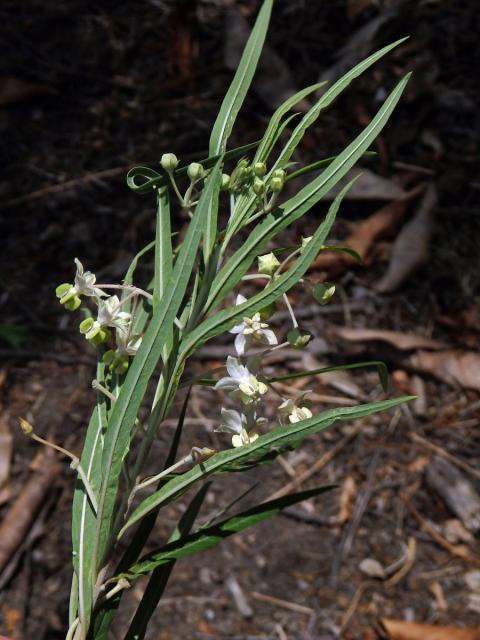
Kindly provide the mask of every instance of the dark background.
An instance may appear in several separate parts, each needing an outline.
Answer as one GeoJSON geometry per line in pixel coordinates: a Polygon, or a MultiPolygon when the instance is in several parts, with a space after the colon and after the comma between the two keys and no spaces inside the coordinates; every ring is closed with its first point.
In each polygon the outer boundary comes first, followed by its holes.
{"type": "MultiPolygon", "coordinates": [[[[420,561],[396,591],[379,582],[357,607],[344,637],[374,638],[378,617],[411,618],[421,622],[476,624],[463,574],[468,566],[430,538],[400,500],[398,491],[411,487],[424,517],[439,524],[457,517],[425,482],[422,455],[429,463],[432,449],[415,449],[406,432],[422,433],[451,454],[473,463],[478,452],[478,411],[458,417],[478,400],[478,361],[460,366],[462,375],[451,380],[451,368],[465,352],[475,353],[478,347],[480,218],[478,202],[480,19],[476,1],[349,0],[341,1],[277,0],[260,72],[235,127],[231,147],[259,139],[270,114],[286,95],[323,78],[335,79],[363,57],[405,34],[411,39],[363,75],[316,122],[302,142],[294,160],[304,163],[337,153],[368,123],[400,76],[414,71],[408,89],[374,148],[378,156],[363,163],[377,178],[369,192],[349,199],[332,236],[342,242],[377,210],[395,205],[394,186],[413,193],[397,220],[372,242],[364,265],[325,270],[341,285],[337,311],[309,321],[326,345],[321,355],[327,363],[364,357],[365,348],[342,343],[334,331],[338,325],[396,330],[441,340],[456,352],[446,376],[438,375],[441,363],[414,368],[415,352],[369,343],[367,354],[384,357],[394,372],[395,391],[424,391],[426,412],[399,414],[401,428],[385,429],[376,421],[320,480],[354,479],[359,496],[368,486],[367,470],[378,442],[383,443],[382,457],[373,470],[379,483],[394,482],[388,496],[378,489],[384,507],[371,500],[348,562],[334,588],[329,581],[331,553],[340,545],[345,526],[321,528],[285,519],[269,526],[268,535],[279,544],[255,554],[255,545],[230,543],[237,578],[247,594],[265,580],[265,592],[315,609],[315,621],[253,599],[254,618],[241,618],[226,587],[228,574],[218,552],[199,562],[179,570],[171,592],[185,598],[180,612],[173,604],[151,638],[281,637],[278,624],[289,638],[338,637],[343,617],[363,580],[357,566],[364,557],[378,557],[387,564],[399,556],[387,546],[416,535],[420,561]],[[389,291],[379,287],[402,229],[416,217],[426,187],[435,192],[436,204],[412,234],[422,239],[407,273],[389,291]],[[383,543],[370,544],[383,508],[388,513],[383,543]],[[309,549],[309,558],[297,559],[297,535],[309,549]],[[445,592],[447,608],[440,607],[435,580],[445,592]],[[439,578],[422,575],[447,569],[439,578]]],[[[0,59],[0,123],[3,162],[0,189],[0,395],[5,447],[0,453],[7,462],[3,511],[15,504],[38,448],[17,435],[16,416],[30,414],[39,430],[78,450],[91,400],[88,393],[92,356],[75,330],[79,318],[63,313],[54,296],[55,285],[72,279],[75,255],[104,281],[119,281],[134,253],[153,237],[154,200],[131,192],[124,183],[127,169],[138,164],[155,167],[163,152],[174,151],[184,162],[205,156],[210,131],[240,51],[246,25],[252,23],[259,1],[217,0],[110,2],[4,2],[0,4],[2,55],[0,59]]],[[[16,638],[60,638],[67,604],[70,475],[66,469],[57,478],[36,521],[39,532],[17,556],[0,599],[1,628],[16,638]]],[[[299,470],[337,442],[337,435],[318,439],[299,470]]],[[[307,235],[324,212],[321,206],[294,233],[307,235]]],[[[286,481],[279,470],[265,477],[270,492],[286,481]]],[[[370,393],[373,377],[354,378],[370,393]]],[[[456,540],[475,553],[475,530],[468,541],[456,540]]],[[[296,301],[301,309],[311,303],[302,293],[296,301]]],[[[174,225],[180,229],[184,222],[177,214],[174,225]]]]}

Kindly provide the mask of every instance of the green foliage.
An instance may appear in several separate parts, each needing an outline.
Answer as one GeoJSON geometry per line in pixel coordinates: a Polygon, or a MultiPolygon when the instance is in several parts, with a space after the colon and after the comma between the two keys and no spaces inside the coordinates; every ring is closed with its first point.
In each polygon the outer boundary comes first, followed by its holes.
{"type": "MultiPolygon", "coordinates": [[[[275,459],[280,453],[300,446],[304,439],[332,425],[337,420],[355,420],[396,406],[410,397],[394,398],[357,406],[331,409],[314,415],[304,407],[297,407],[283,423],[258,436],[253,427],[260,423],[247,406],[275,382],[342,369],[375,367],[386,390],[387,376],[385,365],[377,361],[350,364],[257,379],[237,341],[255,339],[276,349],[276,337],[264,322],[266,309],[273,308],[304,276],[321,250],[344,251],[359,259],[352,249],[324,244],[351,182],[339,192],[307,243],[294,245],[283,262],[272,258],[262,274],[248,272],[278,234],[309,212],[363,157],[385,125],[401,96],[409,77],[401,79],[366,128],[336,157],[323,159],[289,173],[291,157],[307,129],[352,81],[404,40],[398,41],[369,56],[323,93],[304,116],[290,113],[297,103],[316,92],[321,85],[310,86],[285,101],[271,117],[262,140],[227,151],[227,142],[253,77],[267,31],[273,0],[265,0],[212,130],[208,158],[183,167],[174,154],[163,153],[159,171],[144,166],[130,169],[126,184],[137,193],[156,193],[156,238],[135,256],[123,281],[121,299],[106,298],[108,285],[96,285],[95,278],[78,263],[75,284],[62,285],[60,299],[66,306],[75,300],[75,309],[86,296],[100,308],[97,320],[90,316],[89,327],[109,337],[115,332],[116,346],[125,366],[118,372],[103,365],[104,347],[99,345],[95,386],[97,401],[86,434],[73,503],[72,527],[74,576],[70,604],[70,639],[105,640],[126,583],[148,573],[152,576],[125,638],[143,638],[151,615],[162,594],[175,562],[273,515],[286,506],[321,493],[327,488],[314,489],[263,504],[195,531],[194,524],[207,489],[197,484],[212,476],[243,471],[275,459]],[[195,383],[212,384],[216,381],[201,379],[185,382],[184,373],[189,357],[207,341],[228,330],[236,332],[237,359],[226,363],[242,376],[238,389],[246,414],[224,409],[222,431],[233,429],[232,448],[218,452],[194,445],[186,458],[176,459],[189,396],[185,398],[177,430],[160,474],[140,481],[153,442],[183,386],[195,383]],[[165,546],[139,559],[160,509],[195,487],[198,491],[165,546]],[[190,220],[180,240],[171,230],[171,199],[177,197],[190,220]],[[145,292],[133,285],[138,262],[145,259],[154,254],[150,285],[145,292]],[[257,293],[232,305],[229,295],[246,277],[260,280],[257,293]],[[293,196],[282,200],[284,183],[315,172],[315,176],[293,196]],[[132,536],[116,570],[111,563],[127,530],[132,536]],[[219,226],[219,212],[229,203],[231,209],[224,229],[219,226]],[[242,230],[248,231],[247,239],[232,251],[232,242],[242,230]],[[277,150],[281,134],[294,126],[284,146],[277,150]],[[154,484],[148,495],[140,493],[154,484]],[[87,486],[97,506],[88,498],[87,486]]],[[[308,348],[308,335],[294,323],[287,338],[295,347],[308,348]]],[[[313,295],[320,304],[327,303],[335,288],[329,282],[314,286],[313,295]]],[[[275,257],[286,251],[272,250],[275,257]]]]}

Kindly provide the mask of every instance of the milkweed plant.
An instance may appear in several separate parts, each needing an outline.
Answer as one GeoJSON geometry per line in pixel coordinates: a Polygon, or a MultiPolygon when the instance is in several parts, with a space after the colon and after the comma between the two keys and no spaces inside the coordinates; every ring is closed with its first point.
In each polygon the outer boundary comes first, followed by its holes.
{"type": "MultiPolygon", "coordinates": [[[[208,158],[184,166],[172,152],[162,154],[159,171],[146,167],[134,167],[127,175],[128,186],[138,194],[150,193],[156,200],[156,238],[136,255],[121,283],[102,283],[76,259],[75,282],[60,285],[56,292],[61,304],[69,311],[84,311],[79,330],[97,353],[97,367],[93,383],[96,399],[80,459],[58,446],[71,459],[76,478],[72,512],[73,573],[66,640],[106,640],[125,591],[142,575],[150,578],[123,639],[144,639],[149,621],[161,597],[175,561],[209,547],[295,503],[317,495],[329,487],[319,487],[261,503],[236,515],[222,515],[204,525],[194,525],[209,486],[204,480],[212,475],[247,470],[299,446],[306,437],[327,428],[338,420],[355,419],[396,406],[410,398],[402,397],[315,412],[304,396],[278,398],[272,391],[277,381],[323,373],[325,368],[269,378],[261,368],[265,355],[285,347],[307,348],[312,335],[299,327],[287,293],[298,284],[309,288],[319,304],[326,304],[334,291],[332,283],[309,284],[304,276],[319,253],[327,247],[326,240],[349,184],[340,190],[311,237],[299,239],[293,248],[274,247],[278,234],[310,211],[347,173],[366,152],[387,121],[409,80],[407,75],[395,87],[370,123],[340,154],[295,170],[291,157],[303,135],[330,103],[358,76],[404,40],[400,40],[374,53],[325,90],[305,115],[289,113],[299,101],[316,93],[322,84],[311,85],[286,100],[273,114],[260,141],[227,151],[227,143],[260,57],[274,0],[264,1],[211,133],[208,158]],[[216,451],[200,442],[189,442],[187,456],[177,456],[192,385],[208,385],[222,407],[218,410],[216,431],[221,432],[222,450],[216,451]],[[233,352],[211,378],[189,376],[188,359],[211,338],[230,332],[233,352]],[[144,552],[159,513],[168,504],[181,498],[189,489],[197,489],[167,541],[156,550],[144,552]],[[183,404],[172,440],[154,475],[144,475],[152,445],[178,400],[183,404]],[[134,284],[137,264],[154,253],[151,284],[144,290],[134,284]],[[189,222],[183,235],[172,234],[170,206],[177,199],[189,222]],[[277,303],[287,305],[292,327],[278,331],[268,323],[277,303]],[[309,182],[290,197],[283,197],[285,184],[301,176],[310,176],[309,182]],[[263,410],[268,397],[277,407],[278,425],[268,425],[263,410]],[[246,281],[258,292],[246,298],[246,281]]],[[[386,367],[377,361],[343,366],[376,366],[384,383],[386,367]]],[[[28,422],[22,421],[24,432],[42,442],[28,422]]]]}

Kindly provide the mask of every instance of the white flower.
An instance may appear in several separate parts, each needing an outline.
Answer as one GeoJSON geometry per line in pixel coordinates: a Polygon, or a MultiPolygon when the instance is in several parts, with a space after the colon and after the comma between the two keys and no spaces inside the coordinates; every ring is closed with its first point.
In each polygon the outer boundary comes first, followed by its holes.
{"type": "Polygon", "coordinates": [[[76,294],[88,296],[105,296],[106,294],[100,289],[94,286],[96,281],[96,277],[95,274],[89,271],[85,271],[81,262],[76,258],[74,259],[77,269],[74,281],[74,287],[76,294]]]}
{"type": "Polygon", "coordinates": [[[98,308],[97,323],[103,327],[110,327],[118,329],[121,332],[125,332],[126,328],[130,321],[131,317],[129,313],[121,311],[121,304],[119,299],[116,295],[108,297],[106,300],[98,299],[98,308]]]}
{"type": "Polygon", "coordinates": [[[247,445],[253,442],[260,436],[256,433],[250,430],[266,422],[265,418],[258,418],[254,412],[249,412],[245,415],[233,410],[222,408],[221,413],[223,422],[214,431],[219,432],[232,433],[232,446],[237,447],[247,445]]]}
{"type": "Polygon", "coordinates": [[[268,388],[263,382],[259,381],[246,366],[241,364],[237,358],[228,355],[226,365],[227,371],[229,375],[220,379],[215,385],[215,389],[222,389],[226,391],[230,391],[233,398],[239,398],[245,405],[257,401],[261,396],[267,392],[268,388]]]}
{"type": "MultiPolygon", "coordinates": [[[[261,317],[258,311],[252,318],[244,317],[243,322],[231,328],[229,332],[233,334],[237,334],[235,340],[235,348],[238,356],[243,355],[250,347],[254,340],[264,344],[275,345],[279,343],[273,331],[268,328],[268,324],[261,321],[261,317]]],[[[236,300],[236,305],[241,304],[247,300],[243,296],[239,294],[236,300]]]]}
{"type": "Polygon", "coordinates": [[[298,396],[294,399],[286,399],[278,408],[281,423],[285,423],[287,420],[293,424],[310,418],[314,415],[307,406],[299,406],[305,396],[310,391],[306,391],[298,396]]]}
{"type": "Polygon", "coordinates": [[[302,237],[301,244],[301,252],[303,252],[309,243],[312,239],[313,236],[308,236],[310,237],[302,237]]]}
{"type": "Polygon", "coordinates": [[[137,352],[140,346],[142,341],[142,337],[138,335],[129,335],[122,330],[117,332],[116,339],[117,348],[117,352],[119,356],[134,356],[137,352]]]}

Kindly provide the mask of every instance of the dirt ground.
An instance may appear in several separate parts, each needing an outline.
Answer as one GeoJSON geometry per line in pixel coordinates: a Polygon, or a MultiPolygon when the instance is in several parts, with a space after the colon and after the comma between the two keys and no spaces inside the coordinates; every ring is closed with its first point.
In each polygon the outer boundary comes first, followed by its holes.
{"type": "MultiPolygon", "coordinates": [[[[371,640],[388,637],[382,618],[477,628],[480,609],[480,466],[480,362],[479,192],[480,90],[478,79],[480,20],[476,2],[346,0],[326,2],[277,0],[268,41],[271,48],[232,136],[232,147],[256,140],[284,93],[338,74],[386,43],[407,34],[411,39],[359,80],[312,126],[295,159],[303,164],[338,152],[367,124],[395,82],[407,71],[415,72],[405,96],[374,148],[378,155],[363,162],[372,179],[347,202],[329,240],[352,244],[366,258],[361,266],[333,257],[316,263],[308,277],[314,281],[327,277],[337,282],[337,293],[329,306],[317,307],[306,289],[299,288],[292,299],[303,325],[316,336],[308,360],[296,351],[269,365],[276,372],[382,358],[391,370],[391,394],[416,393],[420,398],[407,406],[351,424],[337,424],[272,465],[215,480],[201,516],[206,519],[251,486],[245,505],[264,498],[311,470],[302,487],[335,482],[339,489],[289,511],[177,566],[149,631],[149,640],[206,639],[371,640]],[[450,487],[467,486],[467,508],[450,487]]],[[[64,3],[5,0],[0,8],[5,53],[0,60],[0,122],[5,158],[0,186],[0,506],[2,518],[14,507],[28,478],[42,472],[42,461],[30,466],[40,448],[18,432],[17,416],[32,418],[38,431],[79,452],[92,401],[93,356],[78,333],[77,320],[63,312],[54,295],[55,285],[71,279],[75,255],[103,279],[120,280],[135,252],[153,237],[154,200],[127,190],[125,172],[133,165],[155,166],[163,152],[173,151],[185,161],[205,155],[210,127],[228,83],[245,19],[251,23],[258,0],[208,0],[87,3],[73,0],[64,3]]],[[[70,507],[74,476],[64,461],[35,511],[33,523],[5,558],[6,532],[0,525],[0,632],[18,640],[64,638],[70,579],[70,507]]],[[[374,372],[358,371],[309,379],[315,409],[385,397],[374,372]]],[[[183,445],[225,446],[225,439],[213,433],[219,397],[202,387],[194,395],[183,445]]],[[[204,347],[190,365],[193,372],[218,365],[231,346],[230,335],[204,347]]],[[[287,243],[308,235],[326,211],[323,205],[283,236],[287,243]]],[[[125,596],[125,607],[111,634],[119,639],[144,585],[138,582],[125,596]]],[[[151,539],[152,547],[165,540],[182,506],[168,508],[151,539]]],[[[167,425],[155,447],[162,458],[172,426],[167,425]]],[[[281,332],[286,323],[282,309],[271,322],[281,332]]]]}

